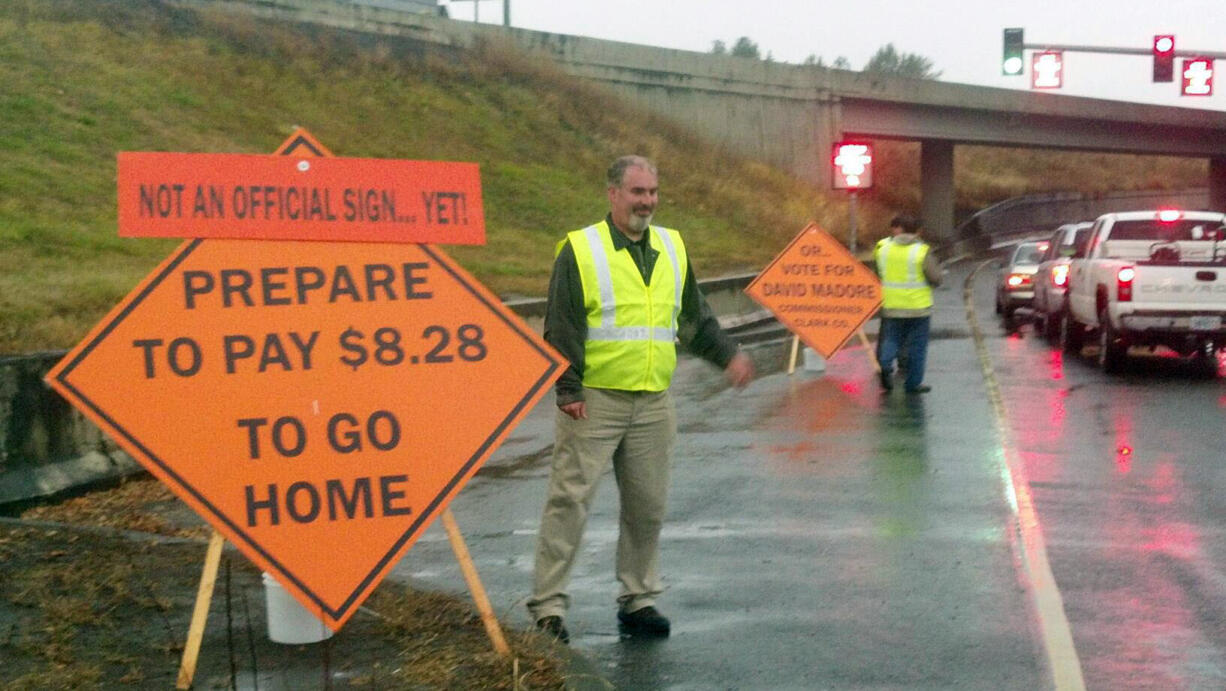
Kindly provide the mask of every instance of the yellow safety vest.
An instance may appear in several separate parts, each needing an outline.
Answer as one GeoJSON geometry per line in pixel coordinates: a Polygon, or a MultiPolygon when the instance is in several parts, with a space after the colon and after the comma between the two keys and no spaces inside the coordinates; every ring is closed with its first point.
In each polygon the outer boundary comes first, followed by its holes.
{"type": "Polygon", "coordinates": [[[583,384],[590,387],[637,391],[663,391],[669,387],[677,359],[675,342],[687,262],[685,247],[677,230],[649,226],[650,245],[660,252],[647,285],[628,250],[615,251],[608,221],[568,233],[567,237],[573,249],[582,283],[587,320],[583,384]]]}
{"type": "Polygon", "coordinates": [[[879,275],[882,281],[883,310],[922,310],[933,306],[932,290],[923,273],[923,265],[930,248],[928,244],[919,241],[909,244],[894,243],[890,238],[885,238],[878,242],[874,253],[879,275]]]}

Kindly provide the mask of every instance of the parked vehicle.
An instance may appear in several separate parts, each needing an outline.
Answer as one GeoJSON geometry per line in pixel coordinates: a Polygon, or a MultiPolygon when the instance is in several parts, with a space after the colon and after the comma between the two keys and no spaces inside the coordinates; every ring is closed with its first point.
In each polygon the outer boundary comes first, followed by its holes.
{"type": "Polygon", "coordinates": [[[1217,351],[1226,345],[1226,215],[1220,213],[1167,210],[1108,213],[1096,219],[1085,251],[1076,255],[1070,265],[1066,310],[1061,342],[1066,352],[1078,352],[1088,336],[1097,336],[1099,347],[1098,362],[1105,372],[1118,371],[1132,346],[1166,347],[1182,356],[1192,356],[1203,375],[1217,374],[1217,351]]]}
{"type": "Polygon", "coordinates": [[[998,276],[995,301],[996,313],[1002,315],[1007,325],[1014,318],[1014,312],[1020,307],[1029,307],[1034,297],[1033,278],[1042,257],[1047,248],[1047,242],[1023,242],[1016,247],[1006,264],[1001,267],[998,276]]]}
{"type": "Polygon", "coordinates": [[[1032,305],[1035,327],[1053,344],[1058,342],[1061,322],[1064,317],[1069,265],[1079,246],[1084,251],[1093,222],[1080,222],[1061,225],[1052,234],[1048,241],[1048,247],[1033,278],[1034,294],[1032,305]]]}

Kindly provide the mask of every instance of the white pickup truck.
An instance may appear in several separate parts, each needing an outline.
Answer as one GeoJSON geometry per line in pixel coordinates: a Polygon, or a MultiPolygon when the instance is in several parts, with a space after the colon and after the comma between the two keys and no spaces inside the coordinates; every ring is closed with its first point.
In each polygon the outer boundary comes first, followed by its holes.
{"type": "Polygon", "coordinates": [[[1077,248],[1069,269],[1067,310],[1059,335],[1064,351],[1078,353],[1088,337],[1097,335],[1099,348],[1098,361],[1105,372],[1119,371],[1131,346],[1163,346],[1183,356],[1194,356],[1198,370],[1207,377],[1217,374],[1217,351],[1226,345],[1226,215],[1221,213],[1166,210],[1107,213],[1096,220],[1084,248],[1077,248]]]}

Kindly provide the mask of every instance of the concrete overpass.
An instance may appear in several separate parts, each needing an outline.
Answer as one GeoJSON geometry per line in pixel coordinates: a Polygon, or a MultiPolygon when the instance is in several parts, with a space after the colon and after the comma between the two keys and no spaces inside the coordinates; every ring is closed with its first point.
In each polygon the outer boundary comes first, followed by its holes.
{"type": "Polygon", "coordinates": [[[945,239],[954,239],[954,149],[957,143],[1099,152],[1186,156],[1209,159],[1209,207],[1226,211],[1226,112],[1155,106],[877,75],[753,60],[464,22],[407,11],[391,0],[177,0],[184,5],[220,7],[274,18],[323,24],[370,33],[401,36],[441,48],[466,49],[488,41],[508,41],[528,51],[548,57],[571,75],[603,85],[633,103],[682,123],[703,136],[738,153],[779,166],[819,185],[828,186],[831,144],[848,136],[918,141],[921,145],[922,214],[930,231],[945,239]]]}

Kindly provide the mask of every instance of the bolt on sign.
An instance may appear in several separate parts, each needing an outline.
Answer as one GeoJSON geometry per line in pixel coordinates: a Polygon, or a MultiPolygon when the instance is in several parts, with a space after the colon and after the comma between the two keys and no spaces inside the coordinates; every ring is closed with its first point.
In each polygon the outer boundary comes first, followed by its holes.
{"type": "Polygon", "coordinates": [[[842,244],[815,224],[810,224],[746,287],[745,292],[770,312],[806,345],[829,360],[880,306],[882,298],[878,277],[852,255],[842,244]]]}
{"type": "MultiPolygon", "coordinates": [[[[561,373],[564,361],[499,300],[437,247],[417,243],[409,233],[403,243],[193,239],[185,241],[126,297],[48,375],[47,382],[81,410],[262,569],[269,572],[330,627],[337,631],[561,373]]],[[[194,184],[221,185],[241,177],[212,155],[201,158],[203,174],[186,164],[143,172],[136,183],[154,190],[181,183],[185,213],[194,203],[194,184]]],[[[341,190],[337,217],[303,232],[336,238],[356,227],[343,220],[344,190],[368,187],[365,164],[353,160],[335,169],[319,189],[341,190]]],[[[262,216],[273,198],[288,215],[290,192],[265,192],[262,178],[259,191],[243,191],[248,203],[260,198],[261,218],[252,227],[280,240],[290,236],[262,216]]],[[[143,193],[120,182],[120,219],[149,219],[143,193]]],[[[408,182],[392,177],[404,161],[372,161],[384,189],[394,190],[398,215],[408,182]]],[[[214,211],[234,215],[238,185],[229,186],[214,211]]],[[[469,196],[469,222],[481,206],[469,196]]],[[[325,159],[302,157],[316,171],[325,159]]],[[[480,192],[474,176],[463,193],[480,192]]],[[[272,170],[262,161],[251,170],[272,170]]],[[[243,166],[261,157],[243,156],[243,166]]],[[[423,173],[417,180],[442,180],[423,173]]]]}

